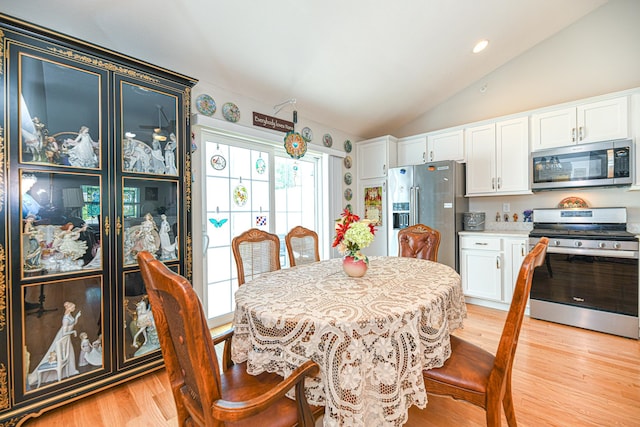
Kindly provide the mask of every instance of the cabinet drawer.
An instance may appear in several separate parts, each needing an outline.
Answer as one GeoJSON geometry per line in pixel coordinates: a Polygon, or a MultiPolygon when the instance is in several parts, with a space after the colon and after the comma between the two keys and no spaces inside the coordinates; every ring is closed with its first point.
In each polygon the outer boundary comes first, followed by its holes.
{"type": "Polygon", "coordinates": [[[478,237],[462,236],[460,239],[460,245],[461,249],[488,250],[501,251],[501,237],[478,237]]]}

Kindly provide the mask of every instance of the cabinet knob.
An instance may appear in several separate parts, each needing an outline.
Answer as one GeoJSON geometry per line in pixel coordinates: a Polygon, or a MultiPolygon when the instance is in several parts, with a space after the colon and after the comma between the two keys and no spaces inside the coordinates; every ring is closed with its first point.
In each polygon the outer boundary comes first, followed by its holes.
{"type": "Polygon", "coordinates": [[[574,128],[572,128],[571,133],[571,138],[572,142],[575,142],[576,140],[576,129],[574,128]]]}
{"type": "Polygon", "coordinates": [[[501,267],[500,256],[497,256],[496,259],[496,269],[500,269],[501,267]]]}
{"type": "Polygon", "coordinates": [[[116,235],[120,235],[120,232],[122,228],[122,225],[120,217],[118,216],[116,220],[116,227],[115,225],[116,231],[116,235]]]}
{"type": "Polygon", "coordinates": [[[578,132],[578,138],[579,140],[583,140],[584,138],[584,130],[583,126],[580,126],[578,132]]]}
{"type": "Polygon", "coordinates": [[[109,235],[110,227],[110,223],[109,218],[107,215],[104,220],[104,228],[105,236],[107,236],[109,235]]]}

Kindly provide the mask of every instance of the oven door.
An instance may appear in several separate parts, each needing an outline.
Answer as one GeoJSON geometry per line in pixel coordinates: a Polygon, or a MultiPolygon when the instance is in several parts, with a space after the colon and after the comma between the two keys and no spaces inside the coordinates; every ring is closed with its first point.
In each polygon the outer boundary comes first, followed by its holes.
{"type": "Polygon", "coordinates": [[[611,251],[595,250],[591,251],[556,248],[549,247],[544,265],[534,271],[531,292],[531,301],[536,300],[636,317],[638,317],[639,264],[637,251],[615,251],[615,256],[610,255],[611,251]]]}

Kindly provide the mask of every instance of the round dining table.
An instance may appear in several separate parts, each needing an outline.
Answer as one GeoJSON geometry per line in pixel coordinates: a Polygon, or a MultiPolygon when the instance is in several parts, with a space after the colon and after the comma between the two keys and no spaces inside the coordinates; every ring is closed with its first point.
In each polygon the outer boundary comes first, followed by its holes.
{"type": "Polygon", "coordinates": [[[369,269],[362,278],[351,278],[344,273],[341,259],[333,259],[264,274],[239,287],[235,295],[234,332],[232,343],[232,360],[237,363],[247,362],[248,373],[257,375],[265,371],[287,376],[306,360],[313,360],[320,365],[320,373],[306,381],[306,395],[310,404],[325,406],[324,426],[396,426],[406,423],[410,406],[426,407],[427,399],[422,370],[442,366],[451,353],[449,333],[462,326],[467,313],[459,274],[444,264],[420,259],[392,257],[370,257],[369,269]]]}

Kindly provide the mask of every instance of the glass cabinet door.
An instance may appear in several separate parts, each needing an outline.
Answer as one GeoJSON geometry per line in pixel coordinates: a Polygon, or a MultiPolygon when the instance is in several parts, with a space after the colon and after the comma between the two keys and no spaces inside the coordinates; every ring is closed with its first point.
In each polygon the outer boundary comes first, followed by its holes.
{"type": "Polygon", "coordinates": [[[155,179],[148,179],[124,178],[120,210],[123,233],[121,252],[122,264],[126,266],[137,266],[137,253],[141,251],[149,251],[157,258],[164,261],[178,260],[179,228],[180,221],[179,208],[180,201],[177,182],[155,179]]]}
{"type": "Polygon", "coordinates": [[[102,98],[101,94],[105,87],[104,72],[82,69],[43,54],[25,49],[17,53],[18,71],[18,110],[20,125],[19,140],[19,158],[22,163],[42,164],[87,169],[101,169],[101,142],[103,138],[102,109],[102,98]]]}
{"type": "Polygon", "coordinates": [[[103,269],[102,253],[101,215],[102,209],[102,184],[100,175],[36,171],[22,169],[19,175],[21,217],[22,219],[20,245],[22,279],[33,277],[103,269]]]}
{"type": "Polygon", "coordinates": [[[179,131],[178,126],[178,96],[130,82],[120,81],[120,99],[121,107],[120,128],[122,134],[117,136],[122,140],[121,146],[122,168],[123,172],[178,176],[176,157],[179,131]]]}

